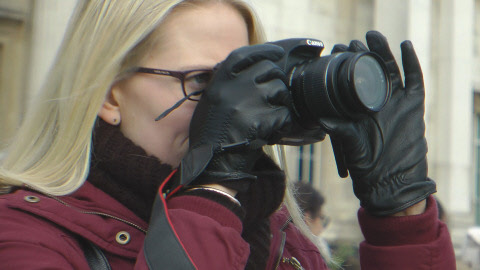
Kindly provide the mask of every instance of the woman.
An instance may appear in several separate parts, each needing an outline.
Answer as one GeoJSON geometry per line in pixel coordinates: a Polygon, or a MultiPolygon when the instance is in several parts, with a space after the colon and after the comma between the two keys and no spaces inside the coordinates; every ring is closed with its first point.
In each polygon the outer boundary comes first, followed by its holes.
{"type": "Polygon", "coordinates": [[[324,257],[331,260],[331,254],[328,242],[324,239],[321,235],[328,225],[330,221],[329,217],[324,214],[324,206],[325,200],[324,196],[309,183],[297,182],[294,185],[294,192],[296,200],[303,215],[303,219],[313,235],[317,236],[319,246],[318,247],[324,257]]]}
{"type": "Polygon", "coordinates": [[[329,222],[328,217],[324,215],[323,206],[325,202],[324,196],[311,185],[301,182],[297,182],[294,184],[295,192],[295,197],[297,202],[303,214],[303,218],[308,226],[311,232],[315,235],[319,236],[325,229],[329,222]]]}
{"type": "MultiPolygon", "coordinates": [[[[303,226],[293,203],[277,211],[284,197],[285,185],[284,174],[261,150],[265,144],[275,142],[275,138],[292,135],[296,129],[285,75],[274,63],[285,53],[275,45],[244,46],[263,42],[262,32],[248,4],[237,0],[105,1],[97,0],[80,2],[60,53],[42,92],[32,105],[0,168],[0,184],[4,194],[0,198],[0,269],[90,269],[85,254],[90,242],[99,248],[113,269],[266,269],[326,269],[326,265],[315,246],[290,223],[290,214],[296,218],[295,225],[303,226]],[[157,195],[159,187],[168,197],[157,195]]],[[[415,256],[417,249],[427,246],[450,256],[448,231],[433,224],[435,239],[427,237],[413,243],[399,241],[399,245],[412,244],[412,252],[397,251],[401,256],[415,256]]],[[[379,218],[363,214],[364,227],[371,230],[393,222],[388,218],[379,218]]],[[[412,202],[419,203],[422,214],[429,191],[395,209],[397,214],[408,214],[412,202]]],[[[321,127],[341,138],[350,134],[342,130],[344,124],[325,120],[321,127]]],[[[367,237],[365,268],[370,266],[368,259],[376,258],[375,247],[367,237]]],[[[415,226],[436,209],[430,202],[425,213],[404,226],[415,226]]],[[[432,262],[432,257],[422,255],[418,262],[432,262]]],[[[425,234],[413,233],[409,241],[425,234]]],[[[350,170],[355,168],[355,163],[346,163],[350,170]]],[[[345,138],[346,149],[352,140],[345,138]]]]}

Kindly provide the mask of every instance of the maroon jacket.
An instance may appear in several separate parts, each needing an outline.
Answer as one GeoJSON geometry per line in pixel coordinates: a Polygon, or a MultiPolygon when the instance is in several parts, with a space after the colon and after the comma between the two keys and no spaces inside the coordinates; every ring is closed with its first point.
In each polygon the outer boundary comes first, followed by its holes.
{"type": "MultiPolygon", "coordinates": [[[[45,196],[33,191],[21,189],[7,195],[0,196],[0,269],[6,270],[39,269],[89,269],[82,250],[77,241],[77,235],[81,235],[94,243],[103,250],[113,269],[148,269],[143,252],[147,224],[114,199],[86,182],[78,191],[71,195],[56,198],[45,196]]],[[[360,245],[362,269],[431,269],[446,270],[455,269],[455,261],[449,234],[446,226],[437,219],[435,201],[430,197],[427,211],[423,215],[408,217],[375,218],[366,214],[363,210],[359,210],[359,221],[367,240],[360,245]]],[[[198,269],[243,269],[249,254],[248,244],[241,238],[242,225],[238,217],[223,206],[207,199],[193,196],[182,196],[171,199],[168,203],[168,211],[170,220],[187,253],[198,269]]],[[[327,269],[316,248],[304,238],[292,224],[287,222],[288,216],[284,209],[271,216],[272,241],[268,269],[273,269],[279,261],[279,269],[294,269],[290,262],[294,256],[305,269],[327,269]]],[[[158,242],[162,239],[153,239],[158,242]]]]}

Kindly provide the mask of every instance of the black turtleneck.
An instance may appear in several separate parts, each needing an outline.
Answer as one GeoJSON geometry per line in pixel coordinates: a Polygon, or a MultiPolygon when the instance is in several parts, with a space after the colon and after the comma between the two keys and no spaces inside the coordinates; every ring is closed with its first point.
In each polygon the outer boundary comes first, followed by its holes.
{"type": "Polygon", "coordinates": [[[148,222],[156,194],[161,183],[172,172],[172,167],[166,164],[162,164],[157,158],[149,155],[140,147],[136,145],[130,140],[123,135],[118,126],[110,125],[99,118],[96,123],[93,135],[93,141],[90,172],[88,177],[88,181],[120,202],[144,220],[148,222]]]}

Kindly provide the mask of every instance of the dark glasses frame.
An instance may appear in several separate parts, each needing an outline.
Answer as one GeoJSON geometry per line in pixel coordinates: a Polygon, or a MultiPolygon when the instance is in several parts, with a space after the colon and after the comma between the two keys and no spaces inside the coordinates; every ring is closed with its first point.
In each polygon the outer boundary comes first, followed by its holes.
{"type": "Polygon", "coordinates": [[[188,78],[188,75],[195,72],[208,72],[213,73],[213,69],[195,69],[183,71],[176,71],[159,69],[151,68],[140,67],[136,67],[131,70],[131,72],[143,73],[157,75],[174,77],[180,80],[181,82],[182,90],[185,98],[186,98],[193,101],[197,101],[201,98],[200,97],[196,97],[202,93],[200,92],[195,95],[189,94],[188,94],[185,87],[185,79],[188,78]]]}

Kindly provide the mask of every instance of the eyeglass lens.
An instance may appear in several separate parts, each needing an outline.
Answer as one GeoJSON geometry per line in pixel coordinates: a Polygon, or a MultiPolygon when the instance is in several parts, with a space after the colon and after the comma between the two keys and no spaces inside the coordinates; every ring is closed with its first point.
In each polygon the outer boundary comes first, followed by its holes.
{"type": "MultiPolygon", "coordinates": [[[[207,86],[213,76],[213,72],[211,71],[207,71],[203,70],[201,71],[193,71],[185,75],[183,88],[184,86],[184,93],[186,97],[196,92],[198,92],[204,90],[207,86]]],[[[201,96],[201,92],[197,95],[193,95],[187,99],[198,101],[199,100],[201,96]]]]}

